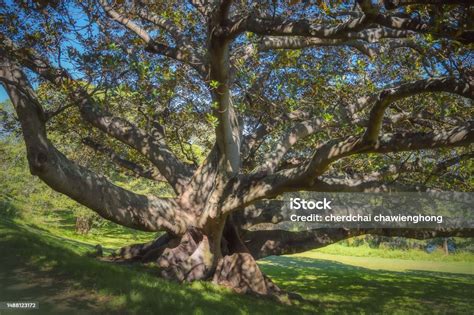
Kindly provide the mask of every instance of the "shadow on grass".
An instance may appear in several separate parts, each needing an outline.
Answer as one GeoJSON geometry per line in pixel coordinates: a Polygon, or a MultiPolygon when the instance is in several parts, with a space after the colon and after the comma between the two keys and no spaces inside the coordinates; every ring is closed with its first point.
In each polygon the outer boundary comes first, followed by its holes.
{"type": "Polygon", "coordinates": [[[155,314],[159,313],[250,314],[288,313],[292,314],[328,312],[333,313],[434,313],[470,313],[473,302],[474,276],[419,271],[397,272],[369,269],[347,265],[334,261],[296,257],[271,257],[260,262],[261,269],[285,290],[302,294],[306,301],[289,307],[268,300],[234,294],[206,283],[198,283],[181,285],[160,279],[155,276],[156,269],[150,268],[153,272],[145,272],[146,267],[130,265],[125,266],[101,262],[82,254],[94,248],[90,245],[79,241],[66,239],[24,226],[17,225],[12,222],[0,220],[0,252],[5,254],[0,255],[0,300],[18,300],[39,301],[42,314],[83,312],[92,313],[110,313],[155,314]]]}
{"type": "Polygon", "coordinates": [[[291,307],[276,304],[269,300],[237,295],[207,283],[198,283],[181,285],[160,279],[152,274],[143,271],[144,267],[114,265],[79,255],[74,247],[81,247],[81,251],[92,247],[79,242],[58,239],[54,236],[44,235],[40,231],[33,233],[27,228],[0,220],[0,252],[9,254],[0,256],[0,300],[19,300],[36,301],[40,303],[40,311],[34,314],[73,313],[82,311],[90,313],[122,313],[137,314],[180,313],[231,314],[242,313],[263,314],[275,311],[280,313],[305,312],[304,306],[291,307]]]}
{"type": "Polygon", "coordinates": [[[345,312],[391,313],[396,312],[433,312],[432,309],[442,313],[448,312],[463,313],[468,313],[472,311],[474,286],[474,275],[451,274],[423,271],[416,271],[400,272],[370,269],[347,265],[334,261],[297,257],[281,257],[270,257],[261,263],[261,267],[264,272],[270,275],[275,282],[286,290],[300,293],[309,301],[322,308],[326,311],[345,312]]]}

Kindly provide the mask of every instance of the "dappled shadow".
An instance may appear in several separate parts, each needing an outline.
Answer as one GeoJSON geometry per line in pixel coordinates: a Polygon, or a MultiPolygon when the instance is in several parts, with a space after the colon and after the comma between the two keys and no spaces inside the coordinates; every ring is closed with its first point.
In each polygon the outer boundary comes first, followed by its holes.
{"type": "Polygon", "coordinates": [[[26,226],[31,228],[37,230],[45,232],[49,233],[48,232],[48,230],[44,228],[37,225],[38,224],[31,223],[27,223],[26,226]]]}
{"type": "Polygon", "coordinates": [[[20,266],[9,266],[0,259],[0,281],[2,285],[0,289],[0,296],[2,300],[15,301],[26,301],[39,303],[40,307],[40,313],[45,314],[49,314],[53,312],[58,312],[69,313],[81,311],[93,311],[100,312],[103,308],[103,303],[107,298],[92,294],[86,290],[81,288],[75,283],[64,277],[52,274],[44,270],[39,270],[20,264],[20,266]]]}
{"type": "Polygon", "coordinates": [[[381,270],[375,270],[347,265],[334,261],[295,257],[270,257],[259,262],[260,268],[284,290],[301,294],[305,300],[289,307],[263,299],[250,296],[242,296],[216,287],[208,283],[178,284],[157,278],[158,269],[154,266],[138,265],[119,265],[102,262],[78,253],[94,250],[91,245],[78,241],[65,239],[27,227],[20,227],[11,222],[0,221],[0,252],[9,254],[0,256],[0,300],[11,299],[23,299],[41,302],[41,313],[69,313],[82,310],[89,313],[179,313],[200,312],[208,314],[210,309],[220,314],[227,312],[231,314],[240,313],[265,314],[274,313],[337,312],[341,313],[354,312],[382,313],[405,312],[427,312],[434,308],[440,312],[469,313],[473,302],[474,276],[423,271],[396,272],[381,270]]]}
{"type": "MultiPolygon", "coordinates": [[[[439,272],[423,270],[409,269],[406,271],[411,275],[419,275],[425,277],[436,277],[446,279],[450,279],[459,280],[459,278],[462,278],[469,279],[474,282],[474,275],[468,275],[464,273],[446,272],[439,272]]],[[[472,269],[474,272],[474,263],[472,263],[472,269]]]]}
{"type": "Polygon", "coordinates": [[[352,310],[356,312],[373,312],[378,313],[400,311],[426,311],[431,305],[441,311],[463,310],[467,312],[474,301],[472,294],[474,290],[474,276],[463,274],[451,274],[436,272],[414,271],[400,272],[381,270],[375,270],[347,265],[334,261],[297,257],[270,257],[261,263],[261,269],[271,276],[274,281],[283,289],[300,293],[309,301],[326,310],[341,311],[352,310]]]}
{"type": "MultiPolygon", "coordinates": [[[[27,229],[12,225],[7,233],[2,233],[3,222],[0,222],[0,251],[10,253],[0,257],[0,300],[21,300],[38,301],[40,305],[40,312],[45,314],[84,311],[95,313],[115,313],[149,314],[179,312],[203,312],[207,314],[213,309],[217,315],[225,312],[236,313],[267,313],[270,301],[247,296],[241,296],[227,290],[223,290],[208,283],[180,284],[164,280],[145,272],[146,268],[142,266],[130,265],[121,266],[95,260],[79,254],[60,245],[57,241],[66,242],[68,247],[84,247],[83,243],[60,239],[54,237],[39,235],[32,234],[27,229]]],[[[282,305],[273,305],[271,309],[290,314],[293,309],[282,305]]],[[[300,313],[305,312],[302,308],[300,313]]]]}

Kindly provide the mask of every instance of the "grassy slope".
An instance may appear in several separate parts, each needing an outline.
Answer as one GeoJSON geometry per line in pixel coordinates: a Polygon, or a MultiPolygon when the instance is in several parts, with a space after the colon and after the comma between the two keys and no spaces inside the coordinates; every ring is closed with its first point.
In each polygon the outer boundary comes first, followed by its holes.
{"type": "Polygon", "coordinates": [[[379,265],[369,269],[359,265],[373,262],[373,258],[343,257],[315,251],[293,256],[281,257],[272,257],[261,262],[262,269],[274,279],[282,288],[302,294],[307,301],[291,306],[279,305],[272,301],[246,296],[240,296],[207,283],[195,283],[188,285],[179,285],[155,278],[155,268],[122,266],[105,263],[83,255],[93,247],[88,242],[53,235],[36,227],[17,224],[0,219],[0,301],[21,299],[40,302],[40,313],[70,313],[75,310],[99,313],[121,313],[125,312],[142,314],[155,313],[213,313],[244,314],[325,312],[350,313],[354,312],[427,313],[439,312],[468,313],[472,311],[474,286],[473,263],[405,261],[379,258],[375,259],[379,265]],[[417,263],[400,271],[376,270],[411,263],[417,263]]]}
{"type": "MultiPolygon", "coordinates": [[[[41,314],[68,313],[75,311],[102,313],[126,313],[147,314],[186,312],[223,314],[250,313],[250,307],[258,313],[263,313],[273,305],[270,301],[236,295],[207,283],[195,283],[188,285],[180,285],[159,279],[145,268],[114,265],[83,256],[93,248],[87,243],[60,238],[28,226],[20,226],[11,222],[0,221],[0,248],[2,253],[9,253],[0,256],[0,301],[20,300],[39,301],[41,314]]],[[[276,306],[278,311],[290,313],[291,308],[283,306],[276,306]]]]}

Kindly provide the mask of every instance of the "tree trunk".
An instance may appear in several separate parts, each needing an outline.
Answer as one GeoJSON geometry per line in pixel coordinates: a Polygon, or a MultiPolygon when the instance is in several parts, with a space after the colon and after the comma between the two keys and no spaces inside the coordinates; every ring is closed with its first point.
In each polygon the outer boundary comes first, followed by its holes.
{"type": "Polygon", "coordinates": [[[230,288],[239,293],[243,293],[270,296],[281,298],[285,294],[267,277],[263,273],[240,237],[237,226],[233,223],[232,218],[228,217],[224,220],[211,222],[204,228],[191,227],[182,235],[172,235],[167,233],[148,243],[131,245],[121,248],[113,258],[114,260],[144,262],[156,262],[163,278],[180,282],[201,280],[210,281],[216,284],[230,288]]]}
{"type": "Polygon", "coordinates": [[[238,227],[235,223],[233,217],[229,216],[226,222],[223,233],[223,240],[221,247],[224,254],[218,261],[217,267],[214,273],[212,281],[217,284],[229,287],[240,293],[248,293],[260,295],[266,295],[277,296],[283,293],[271,280],[262,273],[255,259],[241,239],[238,227]]]}
{"type": "Polygon", "coordinates": [[[448,240],[448,238],[444,238],[443,241],[443,248],[445,255],[449,255],[448,240]]]}

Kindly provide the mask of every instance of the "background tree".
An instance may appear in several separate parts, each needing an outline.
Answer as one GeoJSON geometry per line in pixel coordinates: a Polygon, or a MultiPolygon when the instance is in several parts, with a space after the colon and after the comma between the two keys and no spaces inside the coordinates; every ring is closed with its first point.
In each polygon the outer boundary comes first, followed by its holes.
{"type": "Polygon", "coordinates": [[[473,78],[472,65],[472,5],[467,1],[386,1],[378,5],[368,1],[345,2],[335,1],[119,1],[1,1],[0,37],[0,79],[16,111],[26,145],[30,171],[53,188],[117,224],[147,231],[166,231],[163,236],[149,243],[123,248],[121,255],[140,260],[157,260],[164,277],[189,281],[207,278],[245,293],[280,294],[280,290],[261,273],[254,259],[270,255],[292,253],[319,247],[356,235],[367,233],[424,238],[449,235],[470,236],[473,230],[371,230],[321,229],[299,232],[247,229],[256,223],[278,223],[280,202],[273,200],[285,192],[307,190],[327,192],[444,189],[471,190],[474,125],[472,121],[473,78]],[[120,169],[154,181],[165,181],[172,191],[168,198],[136,193],[113,184],[101,169],[106,160],[120,169]]]}

